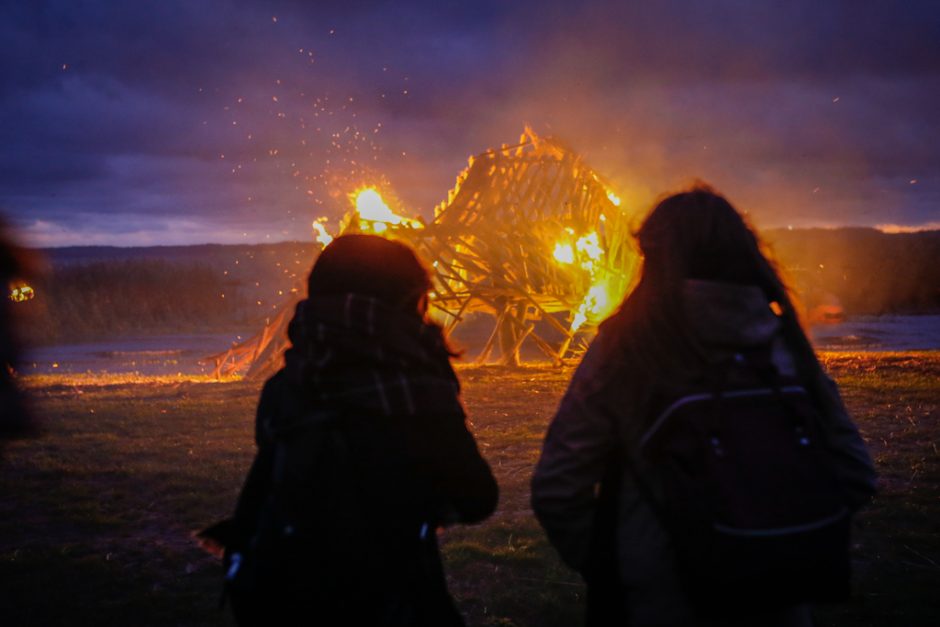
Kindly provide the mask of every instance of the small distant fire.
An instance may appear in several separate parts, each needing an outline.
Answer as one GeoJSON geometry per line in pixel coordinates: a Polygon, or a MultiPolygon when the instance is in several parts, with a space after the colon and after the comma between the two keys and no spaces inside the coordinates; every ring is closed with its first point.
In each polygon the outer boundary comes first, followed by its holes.
{"type": "Polygon", "coordinates": [[[24,284],[15,285],[11,284],[10,287],[9,299],[14,302],[24,302],[33,299],[35,296],[35,291],[31,286],[24,284]]]}

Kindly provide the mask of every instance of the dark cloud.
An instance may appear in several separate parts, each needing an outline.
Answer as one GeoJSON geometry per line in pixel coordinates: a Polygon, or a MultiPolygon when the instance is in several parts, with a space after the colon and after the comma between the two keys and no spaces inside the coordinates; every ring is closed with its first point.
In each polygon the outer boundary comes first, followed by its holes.
{"type": "Polygon", "coordinates": [[[661,81],[727,78],[767,78],[823,80],[856,74],[875,75],[937,75],[940,70],[940,50],[936,45],[940,32],[937,3],[927,0],[903,3],[838,1],[820,2],[797,0],[788,2],[725,0],[700,3],[677,0],[666,0],[654,3],[562,4],[568,10],[539,11],[546,50],[566,51],[568,60],[595,77],[661,81]]]}
{"type": "Polygon", "coordinates": [[[0,207],[40,243],[221,241],[308,236],[312,217],[343,213],[349,185],[386,177],[406,206],[426,211],[443,197],[468,155],[516,139],[525,123],[567,140],[638,205],[696,175],[712,180],[763,224],[917,224],[937,221],[940,192],[940,9],[935,2],[673,1],[647,3],[532,1],[506,3],[238,1],[131,3],[55,1],[2,4],[0,38],[6,44],[0,67],[0,207]]]}

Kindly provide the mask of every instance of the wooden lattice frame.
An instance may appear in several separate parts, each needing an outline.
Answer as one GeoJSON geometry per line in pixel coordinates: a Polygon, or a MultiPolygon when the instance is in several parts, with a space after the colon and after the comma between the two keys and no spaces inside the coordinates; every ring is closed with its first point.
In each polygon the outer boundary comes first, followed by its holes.
{"type": "MultiPolygon", "coordinates": [[[[570,330],[570,319],[590,288],[590,278],[577,268],[558,263],[553,256],[553,244],[568,231],[580,234],[597,231],[605,262],[604,273],[614,285],[613,293],[623,294],[634,273],[636,260],[628,230],[628,221],[600,177],[578,155],[553,139],[540,138],[528,128],[517,145],[491,150],[472,158],[445,202],[436,208],[434,220],[424,228],[391,225],[384,235],[410,243],[432,270],[434,284],[431,305],[445,316],[445,331],[449,333],[472,312],[483,312],[494,317],[494,328],[477,360],[487,361],[498,346],[502,364],[518,364],[520,347],[529,340],[557,364],[566,355],[576,334],[570,330]],[[543,337],[535,323],[542,320],[562,339],[560,343],[543,337]]],[[[278,366],[286,341],[287,314],[294,308],[286,305],[260,334],[212,358],[217,376],[234,372],[249,364],[248,377],[265,375],[278,366]]],[[[357,220],[348,221],[345,233],[361,228],[357,220]]]]}
{"type": "Polygon", "coordinates": [[[432,304],[448,316],[447,331],[452,330],[468,312],[483,311],[496,317],[494,330],[478,359],[486,361],[498,343],[503,363],[516,364],[522,342],[529,337],[550,358],[560,363],[574,335],[555,313],[573,314],[582,301],[590,285],[585,273],[558,263],[553,256],[553,246],[568,228],[580,234],[596,230],[605,251],[606,274],[623,285],[614,291],[622,292],[631,277],[636,256],[629,245],[628,223],[599,176],[578,155],[555,140],[540,138],[527,128],[518,145],[491,150],[472,158],[445,202],[437,208],[434,221],[425,229],[400,229],[402,238],[408,240],[434,268],[436,291],[432,304]],[[565,339],[558,346],[541,337],[532,322],[543,319],[565,339]]]}

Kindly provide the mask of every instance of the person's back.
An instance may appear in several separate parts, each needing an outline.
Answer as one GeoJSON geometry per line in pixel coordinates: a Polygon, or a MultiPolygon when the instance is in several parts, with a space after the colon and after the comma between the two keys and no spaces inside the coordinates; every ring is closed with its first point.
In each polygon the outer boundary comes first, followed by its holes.
{"type": "Polygon", "coordinates": [[[743,595],[710,620],[690,599],[707,583],[690,578],[681,564],[689,549],[677,541],[675,525],[664,510],[674,511],[659,466],[645,458],[642,446],[656,420],[664,420],[677,404],[689,407],[689,401],[738,386],[755,387],[749,369],[728,367],[748,354],[772,366],[773,377],[796,381],[809,391],[820,411],[820,424],[848,506],[857,508],[873,490],[871,462],[835,391],[820,369],[793,312],[786,290],[734,209],[710,190],[699,189],[664,200],[649,217],[638,235],[646,260],[640,285],[602,329],[581,364],[549,430],[533,483],[533,508],[564,560],[584,575],[589,585],[588,624],[675,625],[809,625],[809,610],[796,598],[749,609],[743,595]]]}
{"type": "Polygon", "coordinates": [[[237,565],[231,576],[232,601],[240,624],[288,624],[314,620],[329,624],[412,625],[456,625],[463,624],[447,592],[434,534],[439,525],[482,520],[496,507],[497,484],[466,426],[448,350],[439,328],[424,322],[421,310],[429,279],[411,251],[402,245],[371,236],[343,236],[325,249],[310,275],[310,297],[300,303],[288,333],[292,342],[284,368],[266,383],[259,402],[257,424],[258,455],[244,486],[235,517],[237,565]]]}

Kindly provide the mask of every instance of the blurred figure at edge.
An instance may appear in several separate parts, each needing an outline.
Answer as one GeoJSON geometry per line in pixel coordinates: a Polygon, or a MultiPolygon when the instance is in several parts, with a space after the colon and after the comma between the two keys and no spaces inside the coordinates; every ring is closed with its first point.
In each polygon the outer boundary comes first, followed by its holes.
{"type": "Polygon", "coordinates": [[[638,231],[638,243],[644,258],[641,280],[616,313],[605,321],[578,369],[550,427],[532,484],[533,509],[564,561],[583,575],[588,585],[588,625],[696,625],[803,626],[812,624],[808,605],[797,605],[755,614],[730,606],[724,619],[711,623],[696,616],[678,576],[673,542],[627,464],[612,463],[632,453],[655,415],[657,399],[668,397],[687,382],[707,377],[707,369],[747,347],[765,346],[773,367],[782,375],[796,376],[810,393],[824,424],[819,425],[836,466],[835,473],[851,512],[864,504],[874,491],[874,469],[861,437],[847,414],[834,383],[826,377],[799,322],[788,291],[771,262],[761,253],[759,241],[738,212],[723,198],[703,184],[660,201],[638,231]]]}
{"type": "Polygon", "coordinates": [[[308,298],[299,303],[288,330],[292,346],[285,355],[286,365],[264,385],[257,411],[256,436],[258,451],[239,498],[227,554],[229,592],[237,621],[242,625],[335,624],[443,626],[464,624],[447,591],[435,535],[438,526],[481,521],[492,513],[497,503],[497,484],[466,426],[450,351],[440,328],[426,320],[430,276],[409,246],[375,236],[341,235],[323,250],[309,275],[308,298]]]}
{"type": "MultiPolygon", "coordinates": [[[[37,430],[36,425],[30,418],[25,406],[23,397],[16,384],[15,374],[20,354],[19,342],[15,332],[11,298],[4,294],[0,307],[0,441],[36,435],[37,430]]],[[[12,280],[22,278],[30,272],[31,261],[28,254],[13,243],[2,220],[0,220],[0,288],[8,290],[12,280]]]]}

